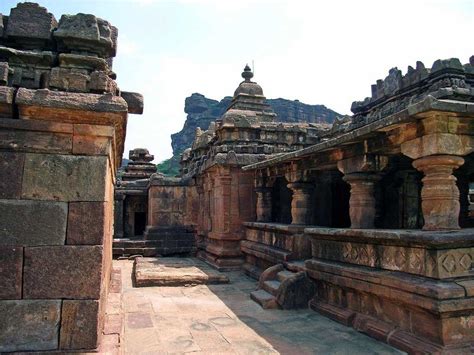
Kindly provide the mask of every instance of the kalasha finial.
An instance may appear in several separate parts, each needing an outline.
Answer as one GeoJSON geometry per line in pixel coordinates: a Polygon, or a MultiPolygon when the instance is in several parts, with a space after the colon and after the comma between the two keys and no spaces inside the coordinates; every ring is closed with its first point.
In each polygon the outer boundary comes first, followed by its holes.
{"type": "Polygon", "coordinates": [[[241,75],[245,80],[246,81],[250,81],[250,80],[254,75],[251,70],[251,69],[247,63],[244,69],[244,70],[241,75]]]}

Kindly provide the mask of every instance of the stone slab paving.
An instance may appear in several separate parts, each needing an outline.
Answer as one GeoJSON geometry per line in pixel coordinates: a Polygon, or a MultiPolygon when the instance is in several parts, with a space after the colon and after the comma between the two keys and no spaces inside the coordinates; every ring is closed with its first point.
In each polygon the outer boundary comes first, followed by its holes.
{"type": "Polygon", "coordinates": [[[122,307],[125,317],[125,327],[121,347],[125,354],[296,354],[402,354],[398,350],[330,320],[311,310],[264,310],[250,299],[249,294],[256,287],[256,282],[239,272],[225,272],[230,280],[230,284],[169,287],[158,287],[134,288],[132,284],[133,260],[114,261],[114,266],[122,270],[122,307]]]}
{"type": "Polygon", "coordinates": [[[161,257],[159,258],[147,258],[139,257],[135,259],[134,268],[135,286],[139,287],[146,286],[191,286],[199,284],[210,284],[229,283],[228,277],[222,273],[214,269],[202,261],[195,258],[161,257]]]}

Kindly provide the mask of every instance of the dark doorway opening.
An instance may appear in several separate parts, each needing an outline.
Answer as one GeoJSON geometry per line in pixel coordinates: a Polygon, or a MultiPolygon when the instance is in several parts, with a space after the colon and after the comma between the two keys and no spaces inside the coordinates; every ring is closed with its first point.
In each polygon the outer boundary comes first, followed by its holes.
{"type": "Polygon", "coordinates": [[[134,225],[134,235],[137,236],[143,236],[146,227],[146,223],[147,217],[145,212],[135,212],[134,225]]]}

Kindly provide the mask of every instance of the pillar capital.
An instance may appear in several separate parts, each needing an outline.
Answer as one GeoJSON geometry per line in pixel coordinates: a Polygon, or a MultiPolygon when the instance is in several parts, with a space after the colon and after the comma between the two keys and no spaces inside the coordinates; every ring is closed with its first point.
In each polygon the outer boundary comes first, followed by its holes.
{"type": "Polygon", "coordinates": [[[349,183],[361,181],[359,182],[363,183],[369,183],[373,184],[381,179],[381,175],[380,173],[370,172],[353,172],[355,173],[351,173],[344,175],[343,180],[349,183]]]}
{"type": "Polygon", "coordinates": [[[313,183],[309,182],[301,181],[297,181],[299,182],[291,182],[287,184],[287,187],[293,191],[293,193],[300,193],[301,190],[301,193],[311,193],[311,192],[314,188],[315,187],[313,183]]]}
{"type": "Polygon", "coordinates": [[[474,137],[472,136],[449,133],[444,133],[438,132],[425,135],[403,143],[401,145],[401,153],[413,159],[418,159],[423,157],[439,155],[464,156],[474,152],[474,137]]]}
{"type": "Polygon", "coordinates": [[[459,229],[460,197],[459,190],[456,184],[457,179],[452,175],[453,171],[465,163],[462,157],[451,155],[433,155],[420,158],[413,162],[413,166],[418,170],[424,173],[423,184],[421,195],[422,199],[422,208],[424,219],[423,230],[446,230],[459,229]]]}
{"type": "Polygon", "coordinates": [[[388,157],[382,155],[372,154],[365,154],[338,161],[337,166],[339,171],[346,175],[356,173],[365,173],[378,172],[382,170],[387,166],[388,162],[388,157]]]}

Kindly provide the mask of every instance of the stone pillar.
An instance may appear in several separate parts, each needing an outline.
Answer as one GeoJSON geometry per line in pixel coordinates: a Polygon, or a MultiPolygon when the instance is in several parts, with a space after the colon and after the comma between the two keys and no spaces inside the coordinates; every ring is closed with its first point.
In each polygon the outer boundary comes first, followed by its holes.
{"type": "Polygon", "coordinates": [[[375,184],[380,178],[378,173],[384,169],[388,162],[387,157],[373,154],[365,154],[342,160],[338,162],[338,170],[344,174],[343,178],[351,187],[351,194],[349,202],[349,213],[351,221],[351,228],[357,229],[370,228],[374,228],[374,224],[376,212],[375,184]]]}
{"type": "Polygon", "coordinates": [[[374,223],[376,212],[376,201],[374,191],[375,184],[380,178],[379,174],[369,173],[352,173],[344,176],[343,180],[350,184],[351,188],[351,192],[349,204],[349,213],[351,221],[351,228],[357,229],[370,228],[374,228],[374,223]]]}
{"type": "Polygon", "coordinates": [[[425,223],[423,227],[424,230],[440,230],[459,229],[460,197],[459,190],[456,184],[457,179],[452,175],[454,170],[464,164],[464,157],[474,152],[474,137],[470,125],[471,119],[454,114],[441,112],[431,112],[420,116],[418,131],[424,134],[401,144],[401,152],[414,160],[413,165],[416,169],[424,173],[422,192],[422,210],[425,223]]]}
{"type": "Polygon", "coordinates": [[[272,189],[269,187],[257,187],[256,190],[257,197],[256,208],[256,214],[257,222],[270,222],[272,217],[272,192],[271,194],[272,189]]]}
{"type": "Polygon", "coordinates": [[[293,191],[291,207],[292,220],[292,224],[312,224],[312,203],[311,199],[314,188],[313,184],[306,182],[294,182],[288,184],[288,188],[289,188],[293,191]]]}
{"type": "Polygon", "coordinates": [[[413,166],[418,170],[423,172],[425,176],[422,180],[423,184],[421,195],[422,199],[422,209],[425,223],[423,227],[424,230],[434,230],[459,229],[459,215],[460,209],[459,194],[459,190],[456,184],[456,179],[452,174],[454,169],[458,168],[464,163],[464,159],[458,156],[442,155],[434,155],[417,159],[413,162],[413,166]]]}
{"type": "Polygon", "coordinates": [[[115,193],[114,198],[114,238],[123,238],[124,234],[124,230],[123,226],[124,220],[124,203],[125,195],[120,193],[115,193]]]}

